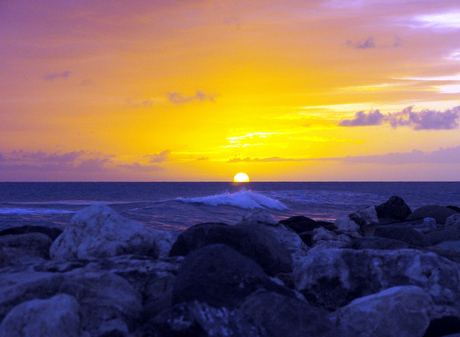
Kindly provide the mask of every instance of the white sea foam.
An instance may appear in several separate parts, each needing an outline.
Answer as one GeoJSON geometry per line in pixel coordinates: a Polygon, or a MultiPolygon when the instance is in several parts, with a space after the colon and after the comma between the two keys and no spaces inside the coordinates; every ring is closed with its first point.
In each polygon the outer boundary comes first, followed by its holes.
{"type": "Polygon", "coordinates": [[[0,214],[10,214],[29,215],[33,215],[54,214],[62,214],[77,213],[74,211],[63,210],[49,209],[38,209],[28,208],[30,209],[22,208],[0,208],[0,214]]]}
{"type": "Polygon", "coordinates": [[[284,210],[289,208],[279,201],[250,191],[243,190],[233,194],[225,193],[219,195],[191,198],[177,198],[175,200],[187,203],[197,203],[212,206],[219,206],[223,205],[232,206],[244,209],[267,208],[269,209],[284,210]]]}

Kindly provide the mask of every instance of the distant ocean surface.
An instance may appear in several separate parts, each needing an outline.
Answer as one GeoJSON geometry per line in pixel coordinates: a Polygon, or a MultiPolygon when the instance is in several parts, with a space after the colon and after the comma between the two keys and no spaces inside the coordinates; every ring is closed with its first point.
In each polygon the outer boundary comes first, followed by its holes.
{"type": "Polygon", "coordinates": [[[195,224],[205,222],[220,222],[234,224],[252,209],[260,208],[265,209],[278,221],[295,215],[302,215],[318,220],[331,221],[368,206],[381,204],[394,195],[402,197],[412,210],[425,205],[451,205],[460,206],[460,182],[259,182],[239,184],[216,182],[185,183],[181,182],[147,183],[106,183],[0,183],[0,229],[25,225],[37,225],[64,228],[76,212],[94,203],[103,203],[111,207],[127,218],[141,222],[148,227],[177,233],[195,224]]]}

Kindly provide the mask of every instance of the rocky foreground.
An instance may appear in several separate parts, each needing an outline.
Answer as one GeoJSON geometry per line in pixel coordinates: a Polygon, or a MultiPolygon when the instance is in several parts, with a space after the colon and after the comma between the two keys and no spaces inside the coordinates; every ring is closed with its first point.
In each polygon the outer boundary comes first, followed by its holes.
{"type": "Polygon", "coordinates": [[[0,231],[0,336],[162,336],[271,336],[275,337],[304,336],[455,336],[460,337],[460,209],[453,206],[426,206],[412,212],[401,198],[393,197],[382,205],[372,206],[330,223],[299,216],[277,222],[261,210],[247,214],[239,224],[207,223],[192,226],[177,237],[165,232],[148,229],[141,224],[124,218],[104,205],[93,205],[77,213],[62,233],[59,229],[25,226],[0,231]]]}

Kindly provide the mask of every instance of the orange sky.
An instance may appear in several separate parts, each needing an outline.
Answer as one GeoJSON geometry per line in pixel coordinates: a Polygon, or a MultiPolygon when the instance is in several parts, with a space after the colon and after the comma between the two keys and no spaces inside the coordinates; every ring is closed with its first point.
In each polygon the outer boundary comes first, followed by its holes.
{"type": "Polygon", "coordinates": [[[0,181],[230,181],[237,172],[246,172],[253,181],[460,180],[460,4],[456,1],[343,0],[159,1],[76,1],[46,0],[40,1],[4,0],[0,5],[0,181]]]}

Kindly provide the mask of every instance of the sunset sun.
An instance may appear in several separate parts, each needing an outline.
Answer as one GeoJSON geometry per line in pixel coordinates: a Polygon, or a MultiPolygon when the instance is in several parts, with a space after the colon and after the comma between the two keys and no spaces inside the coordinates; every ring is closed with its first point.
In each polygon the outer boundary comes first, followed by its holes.
{"type": "Polygon", "coordinates": [[[249,182],[249,178],[247,174],[245,173],[237,173],[234,177],[234,182],[240,183],[243,182],[249,182]]]}

